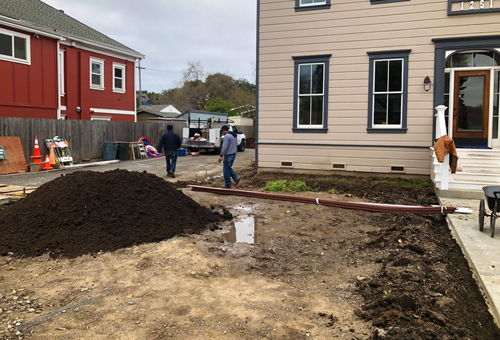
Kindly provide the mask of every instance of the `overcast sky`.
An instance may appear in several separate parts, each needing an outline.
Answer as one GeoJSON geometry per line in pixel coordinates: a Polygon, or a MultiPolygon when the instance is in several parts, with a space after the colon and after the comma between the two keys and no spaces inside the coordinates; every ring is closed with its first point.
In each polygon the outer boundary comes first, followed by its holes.
{"type": "MultiPolygon", "coordinates": [[[[70,16],[146,56],[140,65],[147,69],[142,71],[142,89],[157,92],[177,86],[182,77],[182,70],[186,68],[189,61],[200,61],[206,72],[211,73],[219,72],[229,74],[235,79],[244,78],[253,83],[256,54],[256,0],[141,0],[42,0],[56,9],[61,9],[70,16]]],[[[136,77],[136,85],[139,90],[138,77],[136,77]]]]}

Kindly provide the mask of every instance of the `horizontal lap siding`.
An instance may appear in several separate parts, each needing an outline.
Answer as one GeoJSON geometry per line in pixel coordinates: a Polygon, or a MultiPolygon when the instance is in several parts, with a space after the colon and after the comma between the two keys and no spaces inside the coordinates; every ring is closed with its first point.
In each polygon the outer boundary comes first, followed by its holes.
{"type": "Polygon", "coordinates": [[[432,144],[433,104],[433,93],[423,91],[423,79],[428,75],[434,83],[434,47],[433,38],[490,35],[498,34],[500,13],[457,16],[447,16],[448,0],[432,0],[406,1],[373,5],[368,0],[355,2],[346,0],[332,1],[331,9],[294,12],[295,2],[290,0],[260,0],[259,75],[259,144],[259,167],[280,167],[281,161],[277,156],[290,154],[284,161],[294,161],[294,168],[331,170],[331,164],[341,157],[348,166],[348,170],[363,171],[388,172],[390,165],[405,165],[407,174],[429,174],[431,163],[427,147],[432,144]],[[411,49],[409,56],[407,133],[367,133],[368,103],[369,51],[385,51],[411,49]],[[294,65],[293,56],[319,55],[331,53],[330,63],[328,109],[328,132],[319,134],[313,133],[293,133],[294,65]],[[369,148],[341,146],[276,146],[268,143],[352,144],[373,145],[416,146],[423,148],[369,148]]]}
{"type": "Polygon", "coordinates": [[[397,149],[362,147],[340,147],[331,146],[327,147],[323,146],[300,146],[286,147],[274,145],[267,145],[259,148],[259,167],[268,168],[281,168],[281,162],[293,162],[293,168],[303,170],[333,170],[333,164],[346,164],[346,171],[360,171],[367,172],[390,173],[390,166],[406,166],[406,174],[414,174],[425,175],[429,173],[429,149],[397,149]]]}

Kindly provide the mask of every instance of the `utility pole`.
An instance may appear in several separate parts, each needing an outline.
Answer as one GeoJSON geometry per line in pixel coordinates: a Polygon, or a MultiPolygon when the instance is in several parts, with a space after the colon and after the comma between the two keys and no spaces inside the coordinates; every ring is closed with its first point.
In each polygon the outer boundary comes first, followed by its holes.
{"type": "Polygon", "coordinates": [[[142,95],[142,91],[141,74],[141,70],[146,68],[140,66],[140,60],[139,58],[137,69],[138,67],[139,73],[139,84],[140,100],[140,104],[142,107],[142,102],[143,100],[142,95]]]}

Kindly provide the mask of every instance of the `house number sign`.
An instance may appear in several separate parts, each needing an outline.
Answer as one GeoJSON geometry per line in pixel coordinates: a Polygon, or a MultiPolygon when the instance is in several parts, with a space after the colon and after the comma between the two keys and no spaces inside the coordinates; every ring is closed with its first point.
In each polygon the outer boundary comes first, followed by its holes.
{"type": "Polygon", "coordinates": [[[448,15],[469,14],[485,13],[492,12],[496,12],[500,11],[500,0],[471,0],[467,1],[457,0],[448,0],[448,15]]]}

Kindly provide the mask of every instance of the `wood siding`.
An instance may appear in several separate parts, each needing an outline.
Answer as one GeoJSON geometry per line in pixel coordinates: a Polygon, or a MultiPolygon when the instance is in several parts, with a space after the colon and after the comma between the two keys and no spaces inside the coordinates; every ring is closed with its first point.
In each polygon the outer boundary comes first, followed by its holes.
{"type": "Polygon", "coordinates": [[[428,147],[432,145],[433,107],[433,93],[423,91],[423,80],[428,75],[434,83],[434,38],[496,35],[500,30],[500,13],[488,13],[454,16],[447,16],[448,0],[415,0],[373,5],[368,1],[333,0],[330,9],[295,12],[293,0],[260,0],[259,55],[259,96],[258,155],[259,167],[279,168],[282,161],[293,161],[295,169],[332,170],[332,163],[347,163],[347,171],[390,172],[390,165],[405,166],[407,174],[430,174],[431,164],[428,147]],[[366,52],[401,50],[411,49],[409,56],[407,133],[367,133],[369,58],[366,52]],[[294,63],[292,56],[322,55],[332,54],[329,64],[328,133],[293,133],[294,63]],[[265,143],[290,143],[287,147],[265,143]],[[367,145],[396,146],[376,148],[367,145]],[[346,146],[323,146],[327,144],[334,144],[346,146]],[[290,145],[295,143],[308,145],[290,145]]]}
{"type": "MultiPolygon", "coordinates": [[[[41,36],[37,37],[31,35],[30,39],[31,57],[31,65],[24,64],[8,61],[0,60],[0,116],[48,118],[57,118],[57,113],[58,102],[57,93],[57,61],[56,57],[57,41],[53,39],[41,36]]],[[[28,33],[2,26],[0,27],[15,32],[28,33]]]]}
{"type": "Polygon", "coordinates": [[[134,76],[134,62],[124,60],[101,54],[76,48],[64,47],[65,51],[65,82],[66,94],[64,98],[66,105],[66,110],[60,112],[66,114],[68,119],[79,119],[88,120],[93,116],[103,116],[112,117],[112,121],[122,121],[135,122],[135,115],[125,114],[92,113],[90,108],[130,111],[135,111],[134,76]],[[103,71],[104,81],[104,90],[90,89],[90,58],[95,58],[104,60],[104,67],[103,71]],[[126,65],[125,84],[125,93],[113,92],[113,63],[126,65]],[[81,109],[81,113],[76,112],[78,107],[81,109]]]}

